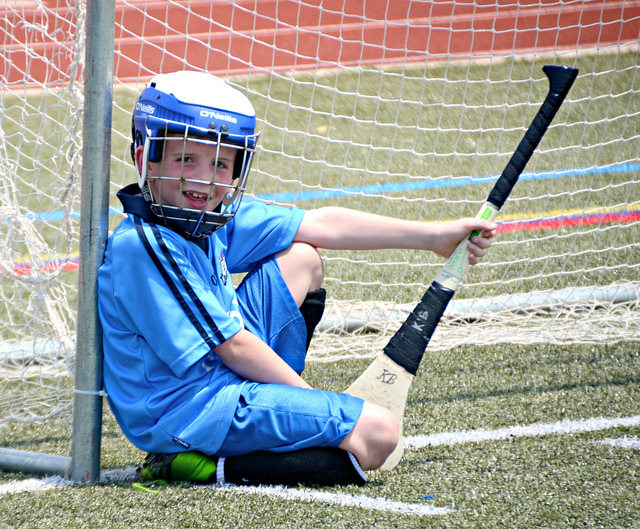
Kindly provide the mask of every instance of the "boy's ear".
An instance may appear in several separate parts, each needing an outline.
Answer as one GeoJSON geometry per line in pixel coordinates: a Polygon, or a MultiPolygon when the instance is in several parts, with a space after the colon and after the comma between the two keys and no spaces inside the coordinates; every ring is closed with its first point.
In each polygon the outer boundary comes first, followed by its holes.
{"type": "Polygon", "coordinates": [[[143,155],[143,151],[144,149],[142,145],[138,145],[135,149],[133,153],[134,160],[138,174],[140,175],[142,173],[143,155]]]}

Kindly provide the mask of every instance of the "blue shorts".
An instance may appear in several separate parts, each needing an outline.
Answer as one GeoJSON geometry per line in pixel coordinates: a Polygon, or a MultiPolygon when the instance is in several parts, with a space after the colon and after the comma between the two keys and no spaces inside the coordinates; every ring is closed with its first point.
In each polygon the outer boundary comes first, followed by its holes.
{"type": "Polygon", "coordinates": [[[263,340],[299,374],[304,370],[306,350],[306,325],[298,307],[289,290],[283,278],[274,255],[260,262],[253,270],[248,273],[236,290],[238,300],[245,328],[263,340]]]}
{"type": "MultiPolygon", "coordinates": [[[[263,450],[284,452],[319,446],[337,446],[354,427],[362,411],[363,400],[346,394],[319,390],[310,390],[286,385],[249,382],[244,385],[229,431],[216,455],[227,457],[263,450]]],[[[237,290],[238,298],[246,328],[261,338],[295,370],[299,373],[303,370],[306,352],[306,326],[300,312],[283,279],[275,256],[263,261],[247,275],[237,290]]]]}

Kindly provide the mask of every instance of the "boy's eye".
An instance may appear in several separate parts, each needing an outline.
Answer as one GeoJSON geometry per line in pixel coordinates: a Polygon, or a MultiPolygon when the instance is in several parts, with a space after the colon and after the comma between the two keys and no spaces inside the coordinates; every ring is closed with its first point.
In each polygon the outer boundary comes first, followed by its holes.
{"type": "Polygon", "coordinates": [[[225,169],[229,170],[231,167],[231,165],[229,161],[225,160],[217,160],[216,165],[217,168],[225,169]]]}

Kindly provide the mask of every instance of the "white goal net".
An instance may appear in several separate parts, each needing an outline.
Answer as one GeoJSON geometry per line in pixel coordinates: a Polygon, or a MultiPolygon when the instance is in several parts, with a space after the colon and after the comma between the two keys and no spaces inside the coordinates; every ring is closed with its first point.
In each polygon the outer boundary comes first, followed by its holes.
{"type": "MultiPolygon", "coordinates": [[[[640,1],[477,1],[360,0],[182,1],[118,0],[116,6],[110,224],[112,228],[123,218],[114,192],[135,179],[129,153],[131,108],[139,91],[153,74],[188,68],[216,73],[246,92],[256,107],[262,134],[250,181],[250,193],[264,200],[307,208],[338,205],[405,218],[441,221],[474,215],[513,152],[546,94],[548,84],[541,67],[547,63],[580,68],[578,79],[498,219],[501,231],[484,261],[471,270],[431,342],[432,349],[500,343],[613,343],[640,337],[640,73],[639,63],[640,1]]],[[[70,0],[0,0],[0,425],[57,415],[70,409],[75,330],[83,60],[83,3],[70,0]]],[[[436,275],[444,260],[422,252],[324,252],[329,303],[310,355],[318,360],[373,356],[379,352],[436,275]]]]}

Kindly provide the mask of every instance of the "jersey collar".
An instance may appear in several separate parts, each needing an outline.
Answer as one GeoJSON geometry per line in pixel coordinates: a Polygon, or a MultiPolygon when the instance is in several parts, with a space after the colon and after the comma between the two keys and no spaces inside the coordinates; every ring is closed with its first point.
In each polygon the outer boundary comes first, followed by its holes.
{"type": "MultiPolygon", "coordinates": [[[[125,187],[118,191],[117,196],[123,206],[123,209],[126,214],[133,214],[138,216],[147,222],[162,225],[166,225],[165,221],[151,210],[149,203],[145,200],[137,184],[133,183],[125,187]]],[[[194,242],[206,252],[208,248],[208,238],[193,238],[189,237],[184,233],[175,229],[168,225],[168,228],[182,236],[188,240],[194,242]]]]}

